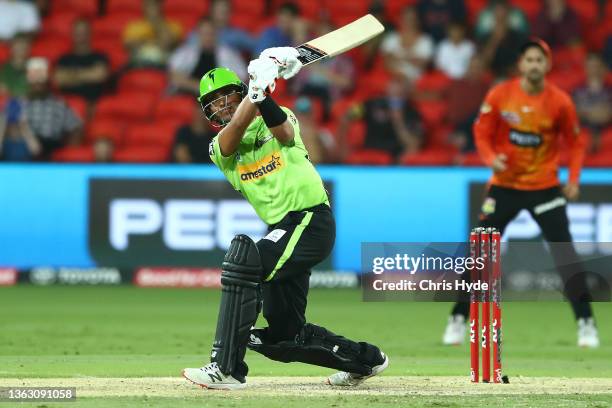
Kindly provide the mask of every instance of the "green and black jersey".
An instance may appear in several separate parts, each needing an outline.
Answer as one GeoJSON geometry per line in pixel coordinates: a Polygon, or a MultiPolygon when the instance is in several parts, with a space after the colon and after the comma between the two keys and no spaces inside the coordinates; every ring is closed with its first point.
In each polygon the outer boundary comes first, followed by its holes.
{"type": "Polygon", "coordinates": [[[214,138],[209,147],[209,153],[213,162],[218,166],[235,189],[241,192],[253,207],[261,219],[269,225],[277,223],[290,211],[297,211],[325,203],[329,205],[328,198],[321,179],[308,157],[308,153],[301,138],[298,121],[293,113],[288,108],[282,107],[294,129],[294,141],[290,146],[281,144],[271,133],[260,116],[256,117],[247,128],[236,152],[226,158],[221,154],[218,141],[218,136],[214,138]]]}

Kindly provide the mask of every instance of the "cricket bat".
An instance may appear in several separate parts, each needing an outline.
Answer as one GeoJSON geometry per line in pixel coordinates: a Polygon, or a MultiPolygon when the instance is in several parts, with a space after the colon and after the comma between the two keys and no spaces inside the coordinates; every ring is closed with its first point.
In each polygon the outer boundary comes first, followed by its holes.
{"type": "Polygon", "coordinates": [[[305,66],[318,61],[335,56],[354,48],[375,37],[385,31],[383,26],[372,14],[368,14],[342,27],[306,43],[296,47],[300,55],[298,59],[305,66]]]}

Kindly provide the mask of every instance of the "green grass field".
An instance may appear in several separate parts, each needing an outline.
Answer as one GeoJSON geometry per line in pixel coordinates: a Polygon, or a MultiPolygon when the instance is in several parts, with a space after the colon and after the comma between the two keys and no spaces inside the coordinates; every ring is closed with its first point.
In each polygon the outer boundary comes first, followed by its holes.
{"type": "MultiPolygon", "coordinates": [[[[186,383],[180,376],[182,367],[199,366],[206,362],[214,332],[219,296],[217,291],[201,290],[142,289],[131,287],[50,287],[18,286],[0,289],[0,386],[61,384],[77,386],[78,402],[62,404],[69,407],[196,406],[276,407],[311,406],[428,406],[457,407],[481,404],[492,406],[572,406],[612,407],[612,303],[594,304],[603,345],[597,350],[577,349],[576,330],[567,303],[504,303],[504,372],[510,377],[511,385],[469,384],[469,353],[467,347],[442,347],[440,340],[450,305],[443,303],[364,303],[358,290],[312,290],[309,300],[308,319],[357,340],[366,340],[379,345],[390,357],[391,365],[385,373],[360,390],[330,390],[321,383],[331,370],[299,364],[285,364],[269,361],[254,353],[247,353],[252,388],[234,393],[205,391],[186,383]]],[[[58,403],[37,403],[18,406],[57,407],[58,403]]]]}

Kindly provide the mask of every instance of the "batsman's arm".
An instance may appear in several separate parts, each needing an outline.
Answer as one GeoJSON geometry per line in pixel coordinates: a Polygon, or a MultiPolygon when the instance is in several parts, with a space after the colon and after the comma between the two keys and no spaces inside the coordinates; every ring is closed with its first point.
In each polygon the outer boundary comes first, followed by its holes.
{"type": "Polygon", "coordinates": [[[230,122],[219,132],[218,141],[221,154],[225,157],[227,157],[235,153],[248,126],[255,117],[257,113],[257,109],[256,105],[246,98],[243,98],[232,118],[230,122]]]}

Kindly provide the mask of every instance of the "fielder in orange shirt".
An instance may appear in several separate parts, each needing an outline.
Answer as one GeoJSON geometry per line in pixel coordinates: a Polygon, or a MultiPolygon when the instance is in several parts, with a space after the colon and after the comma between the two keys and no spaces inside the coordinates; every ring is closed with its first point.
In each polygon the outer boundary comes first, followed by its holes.
{"type": "MultiPolygon", "coordinates": [[[[494,170],[480,213],[480,227],[496,227],[502,234],[507,225],[521,210],[526,209],[538,224],[546,240],[554,244],[549,247],[558,270],[564,282],[564,294],[570,302],[578,323],[578,346],[596,347],[600,344],[594,321],[584,274],[572,242],[566,210],[567,200],[576,200],[579,194],[579,178],[586,142],[580,130],[574,105],[570,97],[563,91],[544,79],[552,63],[550,47],[541,39],[532,39],[522,46],[519,62],[520,77],[503,82],[492,88],[486,97],[473,128],[478,152],[486,164],[494,170]],[[558,177],[559,157],[560,149],[565,144],[569,146],[569,181],[562,188],[558,177]]],[[[443,339],[444,344],[463,343],[469,305],[463,296],[453,309],[443,339]]]]}

